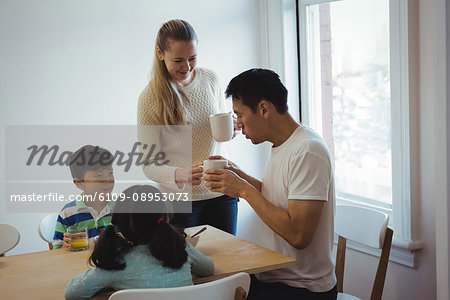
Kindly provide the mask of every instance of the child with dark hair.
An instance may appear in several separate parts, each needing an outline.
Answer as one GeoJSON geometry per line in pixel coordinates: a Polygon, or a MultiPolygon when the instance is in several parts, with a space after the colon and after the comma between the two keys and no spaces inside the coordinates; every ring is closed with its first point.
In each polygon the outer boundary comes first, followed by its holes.
{"type": "Polygon", "coordinates": [[[83,192],[80,196],[79,194],[76,199],[70,202],[63,207],[58,217],[54,235],[53,248],[57,249],[62,247],[69,251],[70,247],[71,234],[66,232],[69,227],[79,230],[88,229],[89,238],[93,238],[99,235],[102,230],[111,222],[111,209],[112,202],[108,201],[114,186],[114,175],[112,166],[113,156],[109,151],[98,146],[89,145],[85,145],[73,153],[70,159],[70,169],[74,185],[83,192]]]}
{"type": "Polygon", "coordinates": [[[137,195],[147,195],[160,193],[157,188],[147,185],[137,185],[127,189],[122,193],[123,197],[117,199],[111,223],[100,236],[88,261],[96,266],[74,277],[66,286],[65,295],[66,299],[82,299],[89,298],[99,291],[106,288],[112,288],[116,290],[135,288],[156,288],[184,286],[193,284],[191,272],[204,276],[211,275],[214,271],[214,264],[212,260],[200,252],[187,242],[183,231],[170,225],[168,212],[156,213],[147,213],[144,206],[146,202],[136,198],[137,195]]]}

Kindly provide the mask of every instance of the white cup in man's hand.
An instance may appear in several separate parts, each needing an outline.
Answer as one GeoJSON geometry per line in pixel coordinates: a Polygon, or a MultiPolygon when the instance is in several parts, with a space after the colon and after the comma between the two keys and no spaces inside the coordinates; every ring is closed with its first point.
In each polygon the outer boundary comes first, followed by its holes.
{"type": "Polygon", "coordinates": [[[227,160],[215,159],[212,159],[208,160],[204,160],[202,168],[203,168],[203,171],[211,169],[226,169],[224,168],[228,165],[228,161],[227,160]]]}
{"type": "Polygon", "coordinates": [[[233,122],[232,113],[218,113],[220,114],[210,115],[210,122],[212,135],[214,139],[218,142],[222,142],[229,141],[232,139],[234,132],[234,126],[233,122]]]}
{"type": "Polygon", "coordinates": [[[212,159],[210,160],[204,160],[203,165],[203,167],[202,167],[204,171],[210,169],[226,169],[224,168],[228,165],[228,161],[226,160],[216,159],[212,159]]]}

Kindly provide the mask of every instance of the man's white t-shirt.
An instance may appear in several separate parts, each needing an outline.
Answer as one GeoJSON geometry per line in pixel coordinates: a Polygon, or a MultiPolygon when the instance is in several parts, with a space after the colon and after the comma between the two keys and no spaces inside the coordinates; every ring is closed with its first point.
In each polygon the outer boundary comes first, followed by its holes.
{"type": "Polygon", "coordinates": [[[298,250],[267,226],[261,219],[257,218],[258,243],[270,249],[296,259],[296,266],[261,273],[256,275],[259,280],[265,282],[281,282],[293,287],[306,288],[313,292],[323,292],[331,290],[336,284],[336,279],[334,271],[334,261],[331,255],[334,239],[334,219],[335,201],[333,168],[329,151],[322,138],[310,128],[300,125],[284,143],[277,147],[272,147],[271,153],[264,171],[261,190],[262,195],[277,207],[288,210],[288,199],[325,201],[325,203],[318,226],[311,244],[302,250],[298,250]]]}

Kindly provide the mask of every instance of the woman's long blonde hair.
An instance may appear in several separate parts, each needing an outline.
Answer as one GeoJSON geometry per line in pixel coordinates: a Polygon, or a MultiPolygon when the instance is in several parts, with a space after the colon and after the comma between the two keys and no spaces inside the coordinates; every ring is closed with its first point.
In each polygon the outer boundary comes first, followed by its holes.
{"type": "Polygon", "coordinates": [[[159,100],[159,109],[158,120],[161,125],[178,125],[185,124],[186,120],[186,114],[184,109],[183,100],[187,105],[188,100],[182,91],[178,90],[176,83],[172,79],[167,69],[164,61],[159,59],[158,52],[158,47],[163,54],[168,49],[170,40],[190,42],[191,41],[198,41],[193,27],[188,22],[178,19],[174,19],[163,24],[159,30],[156,38],[155,49],[155,55],[150,86],[154,95],[159,100]]]}

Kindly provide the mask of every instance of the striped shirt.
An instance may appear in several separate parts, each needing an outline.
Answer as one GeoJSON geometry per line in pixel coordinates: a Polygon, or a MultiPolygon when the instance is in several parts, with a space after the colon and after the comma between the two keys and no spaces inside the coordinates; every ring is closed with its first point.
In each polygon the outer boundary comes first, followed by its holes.
{"type": "Polygon", "coordinates": [[[72,201],[63,207],[58,217],[55,229],[55,232],[53,240],[53,245],[54,249],[62,248],[63,243],[64,233],[67,232],[68,227],[74,228],[78,230],[84,230],[84,228],[88,228],[88,236],[91,238],[98,236],[104,228],[105,228],[110,224],[112,216],[112,206],[113,202],[108,202],[100,213],[99,213],[94,209],[86,204],[82,199],[82,197],[77,197],[77,200],[72,201]]]}

